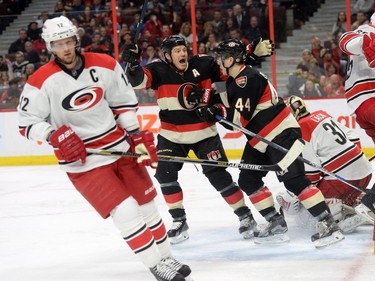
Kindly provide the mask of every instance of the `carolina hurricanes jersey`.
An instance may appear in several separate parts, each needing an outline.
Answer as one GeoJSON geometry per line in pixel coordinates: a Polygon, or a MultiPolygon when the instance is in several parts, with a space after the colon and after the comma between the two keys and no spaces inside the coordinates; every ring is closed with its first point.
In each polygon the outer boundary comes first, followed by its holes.
{"type": "MultiPolygon", "coordinates": [[[[75,133],[81,138],[87,148],[107,149],[111,148],[126,150],[130,147],[125,140],[126,133],[123,129],[130,130],[137,129],[139,125],[136,118],[136,111],[138,104],[134,91],[128,82],[121,66],[111,57],[107,55],[94,53],[86,53],[81,56],[83,62],[82,67],[74,74],[55,61],[51,61],[39,69],[28,79],[21,96],[20,104],[18,108],[20,134],[31,140],[46,140],[46,135],[52,128],[57,129],[63,125],[70,126],[75,133]]],[[[91,155],[87,157],[86,164],[82,165],[80,161],[65,163],[56,147],[55,153],[63,170],[70,172],[80,172],[85,171],[114,162],[118,157],[91,155]]]]}
{"type": "Polygon", "coordinates": [[[227,76],[223,75],[219,66],[211,56],[195,56],[189,59],[187,69],[183,72],[179,73],[167,63],[159,60],[146,65],[143,69],[145,75],[142,83],[138,85],[133,85],[136,89],[148,88],[152,88],[155,92],[160,110],[159,115],[161,124],[160,135],[171,141],[176,143],[189,144],[195,143],[218,134],[216,125],[202,121],[195,113],[196,106],[189,105],[186,101],[186,97],[190,92],[193,86],[197,86],[204,89],[209,90],[212,88],[212,83],[226,80],[227,76]]]}
{"type": "Polygon", "coordinates": [[[370,68],[362,50],[363,36],[371,32],[375,33],[375,25],[367,24],[359,27],[354,31],[350,31],[343,34],[340,39],[339,44],[342,51],[349,55],[349,59],[347,69],[347,75],[345,83],[345,94],[348,105],[352,113],[366,100],[375,96],[375,68],[370,68]]]}
{"type": "MultiPolygon", "coordinates": [[[[227,119],[231,119],[236,123],[240,122],[242,126],[249,130],[270,141],[287,128],[299,128],[298,124],[283,101],[279,99],[275,89],[266,77],[260,72],[250,66],[244,65],[237,77],[235,78],[230,77],[227,82],[227,97],[229,105],[236,110],[229,110],[227,119]]],[[[265,152],[268,144],[248,136],[250,145],[261,152],[265,152]]]]}
{"type": "MultiPolygon", "coordinates": [[[[372,173],[372,166],[366,158],[361,150],[360,146],[359,137],[350,129],[344,126],[340,123],[336,121],[325,111],[321,110],[311,113],[307,116],[302,118],[297,122],[301,125],[302,137],[306,144],[303,153],[303,157],[321,166],[325,169],[338,175],[339,176],[348,180],[358,180],[363,178],[372,173]]],[[[306,174],[313,183],[317,183],[323,176],[329,180],[336,180],[332,177],[324,174],[309,165],[305,165],[306,174]]]]}

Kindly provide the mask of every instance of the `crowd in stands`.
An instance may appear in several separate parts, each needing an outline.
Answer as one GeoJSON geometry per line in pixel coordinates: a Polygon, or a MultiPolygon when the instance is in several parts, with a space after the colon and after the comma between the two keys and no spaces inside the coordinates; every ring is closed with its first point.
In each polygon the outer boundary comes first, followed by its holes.
{"type": "MultiPolygon", "coordinates": [[[[345,53],[342,52],[338,46],[338,42],[342,34],[347,31],[346,11],[338,11],[336,22],[333,23],[332,30],[328,33],[323,43],[320,37],[314,36],[311,37],[311,48],[302,51],[300,62],[296,67],[296,71],[289,76],[288,91],[288,95],[294,95],[305,98],[313,97],[344,97],[345,94],[344,83],[348,58],[345,53]]],[[[375,11],[375,0],[356,0],[351,17],[351,30],[355,30],[361,25],[369,23],[370,17],[375,11]]]]}
{"type": "MultiPolygon", "coordinates": [[[[7,104],[16,102],[20,92],[10,92],[10,85],[17,84],[20,89],[30,75],[50,59],[41,35],[41,28],[45,20],[62,15],[66,16],[77,26],[80,39],[80,47],[82,52],[93,52],[104,53],[114,56],[112,6],[111,1],[99,0],[57,0],[53,11],[42,11],[38,18],[19,30],[18,37],[9,47],[8,53],[0,57],[0,108],[7,108],[7,104]]],[[[179,34],[185,37],[192,49],[193,38],[190,9],[190,2],[186,0],[149,0],[143,24],[139,24],[141,11],[144,1],[117,1],[116,16],[120,55],[125,46],[133,43],[135,32],[140,28],[140,36],[137,42],[143,51],[141,64],[145,65],[155,59],[161,57],[160,46],[163,39],[172,34],[179,34]]],[[[215,56],[216,47],[221,40],[229,38],[237,38],[247,44],[259,36],[268,38],[268,15],[267,0],[220,1],[216,0],[197,0],[196,5],[196,16],[198,53],[215,56]]],[[[290,78],[289,89],[290,94],[306,97],[311,96],[320,96],[343,95],[342,78],[345,73],[345,59],[337,45],[338,38],[346,29],[345,13],[340,12],[330,34],[322,44],[320,38],[315,36],[311,38],[312,50],[303,50],[300,64],[290,78]]],[[[273,3],[275,7],[293,8],[296,27],[303,25],[324,0],[280,0],[273,3]]],[[[353,26],[361,24],[364,20],[361,15],[367,20],[372,11],[373,5],[369,8],[364,9],[360,4],[368,1],[357,0],[358,5],[355,16],[359,22],[353,21],[353,26]]],[[[152,103],[156,101],[153,91],[137,91],[139,103],[152,103]]],[[[262,65],[260,60],[254,63],[256,67],[262,65]]],[[[124,65],[120,57],[120,63],[124,65]]]]}

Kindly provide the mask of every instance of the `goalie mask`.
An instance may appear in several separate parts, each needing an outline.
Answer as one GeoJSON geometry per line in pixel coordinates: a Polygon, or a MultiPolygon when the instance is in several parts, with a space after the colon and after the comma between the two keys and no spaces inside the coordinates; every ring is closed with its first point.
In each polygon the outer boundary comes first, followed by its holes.
{"type": "Polygon", "coordinates": [[[297,121],[303,117],[304,117],[311,113],[309,112],[305,103],[302,98],[294,95],[289,97],[286,103],[289,107],[293,115],[297,121]]]}
{"type": "Polygon", "coordinates": [[[46,20],[43,26],[42,33],[42,37],[46,43],[46,47],[51,53],[53,42],[59,40],[72,37],[75,37],[77,43],[76,47],[79,47],[79,37],[77,31],[77,27],[73,25],[73,24],[69,19],[64,16],[60,16],[52,19],[46,20]]]}

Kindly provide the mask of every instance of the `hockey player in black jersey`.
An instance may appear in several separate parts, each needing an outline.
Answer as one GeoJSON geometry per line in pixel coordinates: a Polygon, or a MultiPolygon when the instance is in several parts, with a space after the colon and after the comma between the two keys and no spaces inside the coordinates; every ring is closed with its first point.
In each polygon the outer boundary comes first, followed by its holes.
{"type": "MultiPolygon", "coordinates": [[[[207,104],[212,95],[212,83],[226,80],[227,76],[223,75],[214,58],[210,56],[194,56],[189,59],[186,42],[182,36],[172,35],[165,39],[162,44],[163,59],[149,64],[143,68],[139,66],[140,50],[137,45],[128,46],[123,53],[123,60],[129,64],[127,76],[135,89],[152,88],[155,92],[160,110],[159,114],[161,125],[157,147],[158,153],[170,156],[186,157],[191,149],[198,158],[224,161],[228,160],[224,150],[215,125],[203,121],[194,113],[198,104],[207,104]]],[[[186,214],[183,204],[183,192],[178,180],[178,173],[184,164],[171,162],[160,162],[157,168],[155,176],[159,183],[170,213],[173,219],[173,224],[168,234],[174,244],[188,239],[188,225],[186,221],[186,214]]],[[[249,208],[245,205],[242,191],[233,180],[229,172],[225,168],[217,167],[202,166],[203,172],[210,182],[236,214],[240,221],[239,231],[245,239],[253,237],[253,233],[256,223],[249,208]]],[[[259,55],[270,54],[272,50],[272,45],[268,40],[264,41],[258,40],[255,47],[259,55]]]]}
{"type": "MultiPolygon", "coordinates": [[[[245,64],[246,56],[246,47],[241,41],[230,39],[220,43],[217,50],[222,66],[230,77],[226,83],[227,92],[225,96],[225,102],[203,107],[197,109],[198,115],[209,123],[214,123],[219,120],[215,117],[219,115],[243,127],[269,141],[290,150],[292,146],[301,136],[301,129],[282,99],[278,98],[277,92],[267,78],[259,71],[245,64]]],[[[277,174],[279,181],[283,183],[286,189],[297,195],[303,205],[317,220],[318,233],[312,235],[312,240],[317,248],[338,242],[344,238],[328,209],[323,196],[319,189],[315,187],[305,175],[304,164],[296,159],[286,170],[277,174]]],[[[238,182],[240,186],[260,213],[269,223],[267,227],[255,232],[255,242],[283,242],[288,240],[286,223],[282,215],[276,211],[272,194],[262,181],[268,172],[261,171],[241,170],[238,182]]],[[[273,164],[279,162],[286,154],[255,138],[247,136],[248,140],[244,149],[241,161],[245,163],[260,164],[273,164]]]]}

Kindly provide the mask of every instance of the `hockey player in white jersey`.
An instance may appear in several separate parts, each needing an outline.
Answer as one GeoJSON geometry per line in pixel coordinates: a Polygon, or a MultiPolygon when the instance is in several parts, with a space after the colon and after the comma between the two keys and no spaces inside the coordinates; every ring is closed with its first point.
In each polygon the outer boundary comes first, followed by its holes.
{"type": "MultiPolygon", "coordinates": [[[[320,110],[313,112],[309,111],[304,100],[296,96],[292,96],[287,99],[287,104],[300,126],[302,131],[302,137],[305,142],[303,157],[314,163],[318,164],[327,170],[334,173],[347,180],[352,184],[366,189],[372,177],[373,168],[362,152],[359,138],[354,131],[346,127],[332,118],[327,112],[320,110]]],[[[346,184],[334,177],[324,174],[315,168],[305,164],[306,176],[320,189],[326,199],[327,204],[330,208],[332,214],[337,221],[342,231],[346,233],[352,232],[357,226],[367,223],[373,224],[374,220],[372,212],[366,206],[359,202],[362,196],[361,192],[346,184]]],[[[316,224],[312,218],[299,202],[297,197],[293,194],[289,192],[283,192],[276,197],[279,204],[283,209],[285,213],[294,214],[298,214],[301,223],[304,222],[308,226],[310,221],[312,225],[316,224]]]]}
{"type": "Polygon", "coordinates": [[[348,55],[349,59],[347,70],[347,75],[345,83],[345,95],[351,114],[356,114],[356,120],[360,127],[365,130],[368,136],[375,142],[375,24],[375,12],[371,18],[371,23],[359,26],[356,30],[347,32],[342,35],[339,41],[339,46],[342,51],[348,55]]]}
{"type": "Polygon", "coordinates": [[[152,133],[140,130],[136,115],[138,104],[135,94],[118,62],[110,56],[103,54],[79,52],[79,38],[76,27],[64,15],[48,20],[44,23],[42,35],[48,50],[56,57],[35,72],[28,80],[24,88],[18,108],[20,133],[29,140],[48,142],[53,148],[61,168],[65,171],[75,187],[103,218],[111,216],[122,237],[132,250],[159,281],[181,281],[190,279],[191,269],[172,257],[165,226],[154,202],[156,191],[145,166],[156,167],[158,159],[152,133]],[[143,154],[136,161],[131,158],[112,156],[91,155],[86,153],[86,148],[123,150],[143,154]]]}

